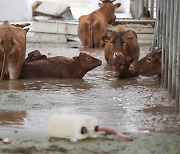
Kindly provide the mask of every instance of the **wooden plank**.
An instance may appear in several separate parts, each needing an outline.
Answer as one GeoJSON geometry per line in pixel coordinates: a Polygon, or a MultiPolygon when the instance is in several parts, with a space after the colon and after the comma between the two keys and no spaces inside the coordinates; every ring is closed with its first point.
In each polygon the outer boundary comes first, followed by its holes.
{"type": "MultiPolygon", "coordinates": [[[[33,31],[36,32],[43,32],[52,33],[56,33],[54,34],[58,33],[58,23],[50,22],[38,21],[34,21],[33,24],[33,31]]],[[[65,26],[62,25],[61,29],[65,31],[66,30],[65,26]]]]}
{"type": "MultiPolygon", "coordinates": [[[[60,21],[52,20],[48,21],[46,20],[42,20],[40,21],[34,21],[33,23],[33,27],[32,32],[38,33],[48,33],[46,37],[45,41],[48,41],[48,35],[50,34],[60,34],[64,37],[69,37],[70,39],[72,35],[73,37],[79,35],[77,34],[78,28],[78,22],[76,21],[60,21]]],[[[154,29],[152,26],[152,25],[132,24],[125,24],[127,25],[123,25],[126,29],[130,29],[135,31],[136,32],[137,32],[140,42],[151,43],[152,43],[152,40],[154,29]]],[[[115,28],[119,27],[122,25],[113,26],[113,28],[110,24],[109,27],[114,29],[115,28]]],[[[49,38],[50,40],[51,43],[53,39],[53,38],[49,38]]],[[[57,42],[56,40],[53,41],[57,42]]],[[[57,37],[56,35],[54,36],[57,37]]],[[[41,41],[43,40],[42,38],[41,41]]],[[[44,35],[46,34],[42,34],[44,35]]]]}
{"type": "Polygon", "coordinates": [[[55,43],[65,43],[67,42],[67,38],[66,35],[57,34],[49,33],[35,32],[33,36],[34,37],[31,37],[27,38],[27,42],[40,42],[55,43]]]}
{"type": "Polygon", "coordinates": [[[66,33],[72,35],[78,35],[78,25],[76,24],[67,24],[67,29],[66,33]]]}
{"type": "Polygon", "coordinates": [[[109,28],[113,30],[114,30],[120,27],[124,27],[126,30],[130,30],[129,29],[134,31],[139,34],[153,34],[154,32],[154,28],[147,28],[143,27],[145,28],[135,27],[137,28],[128,27],[128,28],[124,26],[118,26],[114,27],[109,28]]]}

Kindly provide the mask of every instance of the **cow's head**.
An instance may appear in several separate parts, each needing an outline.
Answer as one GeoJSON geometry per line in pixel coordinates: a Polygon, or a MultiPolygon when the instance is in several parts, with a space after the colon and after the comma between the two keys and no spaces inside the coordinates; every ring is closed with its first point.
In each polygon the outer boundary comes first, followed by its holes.
{"type": "Polygon", "coordinates": [[[123,78],[128,76],[129,71],[129,67],[132,62],[134,59],[135,58],[125,57],[122,53],[118,52],[115,52],[113,56],[112,64],[113,74],[115,77],[123,78]]]}
{"type": "Polygon", "coordinates": [[[132,35],[128,35],[127,31],[120,32],[112,31],[108,33],[104,36],[102,36],[102,40],[106,43],[109,42],[110,47],[113,53],[116,52],[122,52],[125,56],[127,52],[130,47],[128,42],[133,39],[133,36],[132,35]]]}
{"type": "Polygon", "coordinates": [[[99,7],[102,8],[106,15],[107,21],[108,23],[115,20],[116,18],[115,13],[115,9],[119,8],[121,5],[120,3],[113,4],[114,0],[113,1],[107,0],[99,0],[103,3],[99,3],[99,7]]]}
{"type": "Polygon", "coordinates": [[[27,63],[38,60],[47,59],[47,57],[46,56],[41,54],[39,50],[34,50],[36,51],[33,51],[29,53],[27,58],[25,60],[26,64],[27,63]]]}
{"type": "Polygon", "coordinates": [[[138,75],[147,76],[147,77],[161,74],[161,68],[162,50],[160,49],[156,49],[156,50],[148,54],[143,58],[139,60],[139,61],[132,64],[131,64],[129,68],[130,72],[131,72],[138,75]]]}
{"type": "Polygon", "coordinates": [[[85,71],[89,71],[97,67],[98,65],[99,67],[102,63],[102,61],[96,58],[91,56],[91,55],[84,53],[80,53],[79,56],[75,57],[72,58],[79,63],[84,70],[85,68],[85,71]]]}

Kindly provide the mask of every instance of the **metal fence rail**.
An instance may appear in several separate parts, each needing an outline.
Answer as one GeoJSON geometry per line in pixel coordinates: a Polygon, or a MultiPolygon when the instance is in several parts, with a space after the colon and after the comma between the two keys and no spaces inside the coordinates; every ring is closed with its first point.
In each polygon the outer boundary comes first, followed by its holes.
{"type": "Polygon", "coordinates": [[[131,0],[131,11],[133,18],[149,18],[153,19],[151,18],[156,18],[156,1],[158,0],[131,0]]]}
{"type": "Polygon", "coordinates": [[[154,38],[153,42],[152,47],[158,47],[162,48],[162,82],[164,86],[165,86],[175,99],[176,103],[176,109],[180,111],[180,1],[178,0],[157,0],[156,4],[157,8],[157,14],[155,28],[154,38]]]}

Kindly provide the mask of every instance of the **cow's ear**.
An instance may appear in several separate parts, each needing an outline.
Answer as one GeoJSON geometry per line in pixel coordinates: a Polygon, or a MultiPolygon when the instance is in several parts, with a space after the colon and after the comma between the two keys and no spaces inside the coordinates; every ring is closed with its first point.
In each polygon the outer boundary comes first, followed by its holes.
{"type": "Polygon", "coordinates": [[[24,29],[26,33],[29,31],[29,28],[26,28],[24,29]]]}
{"type": "Polygon", "coordinates": [[[102,3],[98,3],[98,6],[101,7],[102,3]]]}
{"type": "Polygon", "coordinates": [[[106,42],[110,41],[110,37],[106,36],[102,36],[101,40],[105,42],[106,42]]]}
{"type": "Polygon", "coordinates": [[[121,6],[121,3],[117,3],[114,5],[116,10],[118,8],[121,6]]]}
{"type": "Polygon", "coordinates": [[[136,32],[131,30],[135,37],[137,38],[137,33],[136,32]]]}
{"type": "Polygon", "coordinates": [[[159,54],[162,54],[162,49],[158,48],[160,49],[157,49],[159,54]]]}
{"type": "Polygon", "coordinates": [[[47,56],[46,55],[42,55],[41,58],[42,59],[47,59],[47,56]]]}

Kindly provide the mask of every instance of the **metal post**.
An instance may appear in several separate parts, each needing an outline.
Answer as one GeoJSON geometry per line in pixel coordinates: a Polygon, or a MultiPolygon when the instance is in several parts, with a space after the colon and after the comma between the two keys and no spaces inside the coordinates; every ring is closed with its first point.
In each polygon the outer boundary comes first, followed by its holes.
{"type": "Polygon", "coordinates": [[[160,4],[158,0],[156,0],[156,14],[157,28],[157,32],[155,33],[159,34],[157,36],[157,42],[156,42],[158,47],[160,47],[159,43],[160,45],[159,39],[160,41],[160,34],[159,36],[160,32],[160,4]]]}
{"type": "MultiPolygon", "coordinates": [[[[180,19],[179,21],[180,15],[180,1],[178,0],[158,0],[157,4],[157,9],[156,28],[154,38],[155,41],[158,40],[159,47],[162,47],[162,82],[165,87],[168,88],[169,92],[171,92],[173,97],[175,98],[176,104],[176,109],[180,111],[180,27],[180,19]]],[[[153,47],[155,46],[155,42],[153,40],[153,47]]]]}
{"type": "Polygon", "coordinates": [[[160,37],[159,42],[160,46],[158,47],[162,48],[162,31],[163,17],[163,4],[162,0],[159,0],[159,8],[160,16],[159,29],[159,33],[158,31],[159,35],[159,39],[160,37]]]}
{"type": "Polygon", "coordinates": [[[149,0],[144,0],[144,7],[148,9],[149,0]]]}
{"type": "Polygon", "coordinates": [[[164,69],[163,72],[163,83],[165,87],[166,89],[167,87],[167,80],[168,68],[167,70],[168,66],[168,55],[166,47],[166,36],[165,38],[166,34],[166,18],[167,20],[166,16],[167,14],[165,13],[167,9],[167,4],[168,0],[164,0],[162,1],[163,7],[162,16],[163,16],[162,31],[162,43],[163,59],[163,63],[164,61],[163,66],[164,64],[163,69],[164,69]]]}
{"type": "Polygon", "coordinates": [[[151,0],[150,3],[150,17],[153,18],[154,16],[154,0],[151,0]]]}
{"type": "Polygon", "coordinates": [[[172,43],[173,39],[173,23],[174,25],[173,16],[173,2],[175,1],[169,0],[167,4],[168,5],[167,8],[167,24],[166,22],[167,26],[166,35],[167,41],[166,39],[167,49],[169,53],[168,61],[169,59],[168,66],[168,90],[171,94],[172,90],[172,62],[173,56],[172,47],[173,41],[172,43]]]}
{"type": "MultiPolygon", "coordinates": [[[[177,21],[178,23],[176,28],[178,29],[178,33],[176,35],[178,36],[177,41],[177,52],[176,50],[177,54],[177,62],[176,77],[177,75],[176,80],[176,86],[177,84],[176,89],[176,96],[175,94],[176,98],[176,107],[179,111],[180,113],[180,28],[179,30],[180,24],[180,20],[177,21]]],[[[180,10],[179,5],[180,7],[180,1],[178,0],[177,1],[177,19],[179,19],[180,17],[180,10]]]]}
{"type": "Polygon", "coordinates": [[[171,23],[174,23],[172,27],[172,43],[171,41],[172,49],[171,47],[172,51],[172,56],[173,54],[172,61],[172,90],[171,88],[172,95],[175,99],[176,95],[175,97],[176,93],[176,88],[178,85],[176,83],[176,70],[178,69],[177,64],[177,45],[178,35],[177,37],[178,31],[178,13],[177,9],[178,11],[178,7],[177,3],[178,4],[177,0],[171,2],[173,2],[172,14],[173,22],[171,23]]]}
{"type": "Polygon", "coordinates": [[[154,47],[159,47],[159,36],[160,32],[159,34],[159,29],[160,15],[159,4],[156,0],[156,19],[154,31],[154,35],[151,49],[154,50],[154,47]]]}

